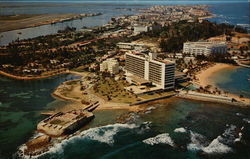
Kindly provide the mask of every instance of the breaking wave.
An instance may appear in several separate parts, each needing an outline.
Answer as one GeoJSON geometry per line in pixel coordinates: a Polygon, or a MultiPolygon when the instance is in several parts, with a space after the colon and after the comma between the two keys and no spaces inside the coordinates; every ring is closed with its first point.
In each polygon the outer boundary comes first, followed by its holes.
{"type": "Polygon", "coordinates": [[[233,151],[231,147],[230,146],[234,144],[236,141],[240,141],[241,139],[242,134],[240,133],[237,134],[237,127],[233,125],[230,125],[224,132],[222,135],[220,135],[216,138],[210,143],[208,145],[208,142],[205,137],[197,133],[190,131],[191,142],[192,143],[188,144],[187,149],[191,151],[203,151],[204,153],[211,154],[221,154],[231,152],[233,151]]]}
{"type": "Polygon", "coordinates": [[[250,119],[246,118],[244,118],[243,121],[249,124],[250,124],[250,119]]]}
{"type": "MultiPolygon", "coordinates": [[[[117,133],[122,131],[141,127],[141,125],[140,125],[132,124],[122,124],[116,123],[118,124],[109,125],[93,128],[83,131],[78,135],[73,136],[67,139],[63,140],[59,143],[54,143],[52,147],[49,148],[49,151],[37,156],[32,157],[35,158],[36,158],[44,155],[50,153],[56,153],[63,154],[64,152],[64,147],[67,145],[76,141],[83,140],[94,140],[103,143],[105,143],[111,146],[114,144],[114,137],[117,133]]],[[[19,149],[23,151],[26,147],[25,145],[22,145],[19,149]]],[[[148,122],[146,122],[142,124],[143,125],[146,125],[150,123],[148,122]]],[[[24,158],[30,158],[30,156],[24,156],[24,158]]]]}
{"type": "Polygon", "coordinates": [[[188,131],[186,129],[181,127],[182,128],[177,128],[173,131],[175,132],[180,133],[186,133],[188,131]]]}
{"type": "Polygon", "coordinates": [[[143,143],[151,145],[160,144],[167,144],[173,147],[174,146],[175,146],[174,142],[173,141],[169,135],[168,133],[162,133],[164,134],[160,134],[154,137],[153,137],[143,140],[143,143]]]}
{"type": "Polygon", "coordinates": [[[203,151],[208,154],[212,154],[216,153],[218,154],[231,152],[232,150],[232,148],[220,142],[221,139],[222,141],[222,137],[220,136],[219,136],[211,142],[207,147],[202,148],[202,152],[203,151]]]}
{"type": "Polygon", "coordinates": [[[204,146],[208,145],[208,143],[206,137],[200,134],[196,133],[192,131],[190,131],[190,135],[191,143],[187,145],[187,149],[191,151],[199,151],[203,149],[204,147],[204,146]]]}

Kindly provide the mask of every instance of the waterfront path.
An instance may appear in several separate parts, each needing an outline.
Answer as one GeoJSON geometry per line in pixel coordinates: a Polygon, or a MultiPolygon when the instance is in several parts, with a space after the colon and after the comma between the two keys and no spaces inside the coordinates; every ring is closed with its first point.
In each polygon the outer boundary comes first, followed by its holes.
{"type": "Polygon", "coordinates": [[[210,94],[200,93],[192,91],[180,91],[178,95],[178,97],[189,99],[199,100],[203,101],[214,102],[227,104],[232,105],[246,107],[250,107],[250,103],[248,101],[238,100],[230,96],[214,95],[210,94]]]}

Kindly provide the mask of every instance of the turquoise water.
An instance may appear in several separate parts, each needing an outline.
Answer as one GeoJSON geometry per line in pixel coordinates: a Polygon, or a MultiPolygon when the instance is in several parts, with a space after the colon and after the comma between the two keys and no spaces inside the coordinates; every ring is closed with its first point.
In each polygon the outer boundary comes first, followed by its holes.
{"type": "Polygon", "coordinates": [[[242,95],[246,97],[250,98],[250,80],[247,79],[250,79],[250,69],[248,68],[239,67],[235,69],[226,69],[218,72],[209,78],[213,80],[214,80],[215,84],[220,88],[226,91],[233,93],[237,95],[242,95]]]}
{"type": "MultiPolygon", "coordinates": [[[[33,133],[36,128],[36,123],[45,117],[40,115],[40,112],[44,110],[51,109],[47,105],[56,100],[51,97],[51,94],[56,87],[62,82],[66,80],[77,78],[77,76],[67,75],[59,75],[61,76],[52,77],[47,79],[27,81],[23,81],[13,80],[1,77],[0,78],[0,157],[1,159],[5,156],[10,156],[15,152],[17,147],[21,144],[25,142],[33,133]]],[[[68,104],[67,102],[59,101],[60,105],[68,104]]]]}

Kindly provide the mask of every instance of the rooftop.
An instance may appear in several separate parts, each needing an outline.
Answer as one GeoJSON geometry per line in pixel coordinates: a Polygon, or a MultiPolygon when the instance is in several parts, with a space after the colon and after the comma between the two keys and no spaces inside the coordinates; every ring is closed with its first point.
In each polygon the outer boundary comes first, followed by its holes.
{"type": "Polygon", "coordinates": [[[224,41],[199,41],[197,42],[187,42],[184,44],[190,44],[203,45],[217,45],[226,44],[226,42],[224,41]]]}
{"type": "MultiPolygon", "coordinates": [[[[154,61],[166,64],[172,64],[175,63],[169,60],[164,59],[164,60],[157,58],[157,55],[156,58],[151,57],[154,58],[150,61],[154,61]]],[[[129,54],[135,55],[145,58],[146,56],[150,56],[150,55],[139,52],[130,52],[129,54]]],[[[153,54],[155,54],[154,52],[153,54]]]]}

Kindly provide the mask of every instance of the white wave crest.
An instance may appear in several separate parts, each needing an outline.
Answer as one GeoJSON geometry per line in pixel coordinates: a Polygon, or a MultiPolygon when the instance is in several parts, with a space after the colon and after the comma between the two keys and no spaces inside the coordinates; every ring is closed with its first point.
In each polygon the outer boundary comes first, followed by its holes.
{"type": "Polygon", "coordinates": [[[116,133],[122,129],[132,129],[138,127],[134,124],[115,124],[113,125],[109,125],[101,127],[94,128],[84,131],[79,135],[83,136],[81,137],[87,139],[94,140],[111,145],[115,142],[114,141],[113,137],[116,133]]]}
{"type": "Polygon", "coordinates": [[[220,154],[232,152],[234,150],[228,145],[231,145],[237,141],[242,139],[241,138],[242,134],[241,133],[238,135],[240,139],[236,138],[236,129],[237,127],[233,125],[228,125],[229,127],[225,130],[223,134],[214,139],[210,144],[207,144],[206,139],[205,137],[197,133],[190,131],[191,142],[192,143],[188,144],[187,149],[193,151],[202,151],[208,154],[220,154]]]}
{"type": "Polygon", "coordinates": [[[148,145],[163,144],[167,144],[173,147],[175,145],[173,141],[169,135],[168,133],[162,133],[164,134],[160,134],[154,137],[153,137],[143,140],[143,143],[150,144],[148,145]]]}
{"type": "Polygon", "coordinates": [[[243,133],[239,132],[239,137],[234,140],[234,142],[241,142],[242,138],[242,134],[243,133]]]}
{"type": "Polygon", "coordinates": [[[215,153],[219,154],[222,153],[227,153],[232,151],[232,149],[228,146],[224,144],[219,141],[219,140],[223,137],[219,136],[211,142],[208,146],[203,148],[202,150],[206,153],[210,154],[215,153]]]}
{"type": "Polygon", "coordinates": [[[244,121],[249,124],[250,124],[250,119],[246,118],[244,118],[243,121],[244,121]]]}
{"type": "MultiPolygon", "coordinates": [[[[93,128],[83,131],[78,135],[73,136],[67,139],[62,140],[61,142],[55,143],[54,143],[52,147],[50,147],[48,151],[40,155],[34,156],[31,158],[36,158],[43,155],[50,153],[56,153],[63,154],[64,152],[64,147],[70,143],[74,143],[75,141],[84,140],[93,140],[111,145],[114,143],[114,138],[113,138],[116,134],[117,132],[128,129],[133,129],[139,127],[138,125],[132,124],[120,124],[116,123],[118,124],[109,125],[93,128]]],[[[26,147],[24,143],[23,145],[19,147],[19,150],[24,151],[24,150],[26,147]]],[[[30,156],[23,156],[23,158],[30,158],[30,156]]]]}
{"type": "Polygon", "coordinates": [[[241,113],[236,113],[237,116],[245,116],[241,113]]]}
{"type": "Polygon", "coordinates": [[[181,127],[182,128],[177,128],[173,131],[175,132],[180,133],[186,133],[187,132],[185,128],[181,127]]]}
{"type": "Polygon", "coordinates": [[[207,143],[206,140],[207,140],[203,135],[190,131],[190,133],[191,143],[187,145],[187,149],[191,151],[197,151],[202,150],[207,143]]]}

